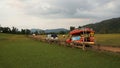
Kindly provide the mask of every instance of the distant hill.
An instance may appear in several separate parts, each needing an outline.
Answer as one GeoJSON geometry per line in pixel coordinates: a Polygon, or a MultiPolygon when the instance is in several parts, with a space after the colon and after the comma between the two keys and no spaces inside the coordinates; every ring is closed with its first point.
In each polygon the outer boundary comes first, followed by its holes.
{"type": "Polygon", "coordinates": [[[102,21],[94,24],[89,24],[82,27],[89,27],[94,29],[96,33],[120,33],[120,17],[118,18],[114,18],[102,21]]]}
{"type": "Polygon", "coordinates": [[[63,28],[59,28],[57,29],[50,29],[44,30],[46,34],[47,33],[58,33],[62,31],[66,32],[70,31],[68,30],[63,28]]]}
{"type": "Polygon", "coordinates": [[[69,30],[63,28],[60,28],[56,29],[49,29],[45,30],[39,29],[31,29],[32,34],[33,33],[37,31],[37,32],[44,31],[46,33],[57,33],[64,32],[68,32],[69,30]]]}
{"type": "Polygon", "coordinates": [[[39,32],[40,31],[44,31],[41,29],[31,29],[30,31],[33,33],[37,31],[39,32]]]}

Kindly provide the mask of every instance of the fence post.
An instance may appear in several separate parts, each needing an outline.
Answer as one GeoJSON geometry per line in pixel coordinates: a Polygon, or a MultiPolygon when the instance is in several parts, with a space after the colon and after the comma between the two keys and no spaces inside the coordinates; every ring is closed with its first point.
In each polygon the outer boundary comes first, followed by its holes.
{"type": "Polygon", "coordinates": [[[83,42],[82,47],[82,48],[85,52],[85,44],[83,42]]]}

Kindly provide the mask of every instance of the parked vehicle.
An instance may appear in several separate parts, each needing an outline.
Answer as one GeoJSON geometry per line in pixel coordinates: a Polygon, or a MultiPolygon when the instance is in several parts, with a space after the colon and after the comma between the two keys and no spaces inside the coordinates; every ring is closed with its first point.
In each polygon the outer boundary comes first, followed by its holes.
{"type": "Polygon", "coordinates": [[[57,34],[48,34],[46,38],[46,40],[58,40],[58,38],[57,34]]]}
{"type": "Polygon", "coordinates": [[[82,28],[80,29],[76,29],[72,31],[69,33],[69,37],[66,41],[67,43],[77,45],[78,46],[83,44],[87,46],[87,45],[91,45],[95,44],[94,39],[94,33],[95,31],[93,29],[89,28],[82,28]]]}

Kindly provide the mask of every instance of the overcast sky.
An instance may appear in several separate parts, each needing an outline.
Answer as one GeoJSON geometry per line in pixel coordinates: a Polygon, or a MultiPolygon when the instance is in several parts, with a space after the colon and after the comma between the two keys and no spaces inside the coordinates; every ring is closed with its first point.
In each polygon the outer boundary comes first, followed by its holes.
{"type": "Polygon", "coordinates": [[[70,26],[74,26],[76,27],[81,26],[87,24],[98,22],[103,20],[112,18],[116,17],[120,17],[120,0],[0,0],[0,24],[3,26],[7,26],[11,27],[14,26],[20,29],[23,28],[31,28],[48,29],[61,28],[65,28],[69,29],[70,26]]]}

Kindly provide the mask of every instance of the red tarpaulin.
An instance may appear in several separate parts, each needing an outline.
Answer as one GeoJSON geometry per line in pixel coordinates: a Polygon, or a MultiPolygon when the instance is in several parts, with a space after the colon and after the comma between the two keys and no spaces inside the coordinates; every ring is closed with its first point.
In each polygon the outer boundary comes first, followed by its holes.
{"type": "Polygon", "coordinates": [[[80,33],[85,32],[94,32],[92,29],[88,28],[83,28],[81,29],[76,29],[70,32],[71,35],[80,33]]]}

